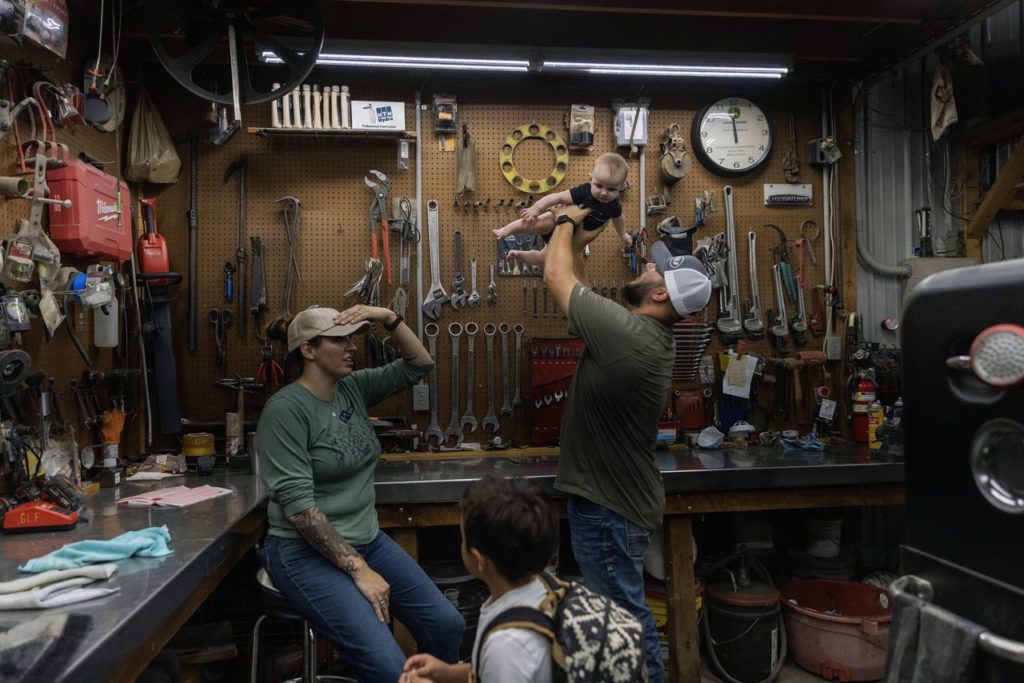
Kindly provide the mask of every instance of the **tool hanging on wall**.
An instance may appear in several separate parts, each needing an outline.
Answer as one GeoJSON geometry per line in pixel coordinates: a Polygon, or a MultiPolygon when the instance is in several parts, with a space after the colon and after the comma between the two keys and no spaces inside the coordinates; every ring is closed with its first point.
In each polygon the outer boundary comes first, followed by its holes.
{"type": "Polygon", "coordinates": [[[250,311],[254,319],[254,330],[258,338],[260,334],[260,321],[263,314],[267,309],[266,273],[261,238],[253,235],[250,239],[252,255],[251,273],[252,277],[250,301],[251,301],[250,311]]]}
{"type": "Polygon", "coordinates": [[[440,256],[438,204],[436,200],[430,199],[427,204],[428,239],[431,283],[430,288],[422,304],[423,314],[432,320],[438,320],[443,305],[448,302],[449,298],[440,281],[440,256]]]}
{"type": "Polygon", "coordinates": [[[476,184],[476,152],[475,143],[468,130],[468,124],[463,123],[456,161],[456,194],[460,195],[466,192],[474,192],[476,184]]]}
{"type": "Polygon", "coordinates": [[[246,288],[246,272],[245,268],[246,254],[245,242],[246,224],[246,215],[245,211],[246,193],[247,160],[242,157],[232,163],[225,172],[224,179],[225,184],[237,170],[239,179],[238,200],[238,223],[236,257],[237,266],[236,271],[236,286],[237,290],[236,311],[238,338],[245,338],[247,312],[245,292],[246,288]]]}
{"type": "Polygon", "coordinates": [[[420,233],[413,215],[412,203],[407,197],[400,197],[397,201],[396,219],[390,222],[390,230],[398,230],[400,237],[400,264],[399,283],[395,290],[389,308],[404,319],[407,306],[408,296],[411,280],[411,263],[412,247],[420,241],[420,233]]]}
{"type": "Polygon", "coordinates": [[[282,206],[282,214],[288,247],[285,282],[282,295],[281,308],[283,317],[290,318],[290,308],[293,288],[295,280],[301,280],[298,263],[298,246],[301,222],[301,201],[293,196],[287,196],[274,201],[282,206]]]}
{"type": "Polygon", "coordinates": [[[392,284],[389,248],[389,234],[390,230],[387,215],[387,199],[390,188],[390,182],[385,174],[377,170],[372,169],[368,172],[377,179],[373,180],[368,176],[364,177],[364,183],[374,194],[374,198],[370,201],[368,212],[369,216],[372,254],[372,259],[379,259],[378,246],[378,235],[381,240],[383,263],[386,275],[386,280],[388,285],[392,284]]]}
{"type": "Polygon", "coordinates": [[[800,169],[801,163],[797,151],[797,142],[795,120],[795,113],[790,110],[789,117],[789,141],[787,149],[782,161],[782,169],[787,183],[798,183],[800,180],[800,169]]]}
{"type": "Polygon", "coordinates": [[[720,315],[716,323],[718,329],[725,343],[732,343],[738,340],[742,335],[742,325],[740,317],[740,299],[736,244],[736,234],[733,191],[732,186],[724,186],[723,191],[723,196],[725,203],[726,227],[725,239],[728,250],[727,257],[727,280],[724,288],[720,288],[719,299],[720,315]]]}
{"type": "Polygon", "coordinates": [[[773,253],[777,256],[780,276],[782,282],[786,293],[792,302],[797,302],[798,296],[796,279],[791,265],[789,260],[788,239],[780,227],[772,224],[765,224],[763,227],[775,229],[779,236],[779,243],[772,248],[773,253]]]}

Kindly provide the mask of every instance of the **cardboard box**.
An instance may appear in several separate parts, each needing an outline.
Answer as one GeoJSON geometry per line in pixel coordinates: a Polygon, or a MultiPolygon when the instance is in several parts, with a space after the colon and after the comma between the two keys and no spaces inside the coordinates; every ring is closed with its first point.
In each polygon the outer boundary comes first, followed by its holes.
{"type": "Polygon", "coordinates": [[[405,130],[405,102],[365,101],[352,100],[351,105],[351,111],[352,129],[357,130],[405,130]]]}

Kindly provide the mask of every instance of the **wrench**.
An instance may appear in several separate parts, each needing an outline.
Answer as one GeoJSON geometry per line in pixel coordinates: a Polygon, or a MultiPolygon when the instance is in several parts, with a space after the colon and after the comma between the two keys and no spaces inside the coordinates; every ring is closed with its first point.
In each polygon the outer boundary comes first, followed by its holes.
{"type": "Polygon", "coordinates": [[[465,280],[462,270],[462,236],[460,231],[455,231],[454,236],[455,264],[455,271],[452,283],[452,291],[450,301],[453,309],[457,310],[466,305],[468,295],[466,293],[464,288],[465,280]]]}
{"type": "Polygon", "coordinates": [[[742,326],[751,340],[761,340],[766,334],[765,324],[763,320],[756,265],[756,234],[753,230],[748,235],[748,253],[751,296],[750,305],[747,315],[743,319],[742,326]]]}
{"type": "Polygon", "coordinates": [[[489,267],[489,271],[490,279],[488,289],[488,305],[494,305],[497,301],[497,291],[495,279],[495,265],[493,262],[489,267]]]}
{"type": "Polygon", "coordinates": [[[772,266],[773,286],[776,303],[776,309],[774,317],[771,321],[770,333],[776,337],[776,342],[781,346],[783,337],[789,336],[788,323],[788,315],[786,311],[785,296],[782,279],[780,264],[777,263],[772,266]]]}
{"type": "Polygon", "coordinates": [[[452,409],[450,422],[444,433],[444,441],[447,442],[452,436],[456,438],[456,447],[462,446],[463,434],[460,424],[459,415],[459,388],[458,384],[459,370],[459,338],[463,331],[463,327],[460,323],[454,322],[449,325],[448,329],[451,342],[451,383],[450,388],[452,409]]]}
{"type": "Polygon", "coordinates": [[[491,428],[491,434],[496,433],[500,428],[500,424],[495,414],[495,394],[494,379],[495,375],[494,360],[494,338],[497,328],[493,323],[488,323],[483,327],[486,341],[487,379],[487,388],[488,408],[482,424],[484,428],[491,428]]]}
{"type": "Polygon", "coordinates": [[[522,341],[525,327],[521,324],[516,324],[513,329],[515,333],[515,393],[512,402],[512,407],[518,409],[521,405],[521,371],[522,341]]]}
{"type": "Polygon", "coordinates": [[[796,344],[802,346],[806,343],[806,334],[808,327],[806,320],[804,293],[803,286],[797,289],[798,296],[797,303],[797,312],[789,322],[793,337],[796,344]]]}
{"type": "Polygon", "coordinates": [[[430,373],[429,384],[429,396],[431,421],[424,435],[425,440],[429,443],[430,437],[436,437],[438,447],[444,442],[445,436],[439,426],[437,412],[436,339],[439,333],[439,327],[436,323],[430,322],[424,328],[424,333],[427,337],[428,345],[428,350],[435,364],[430,373]]]}
{"type": "Polygon", "coordinates": [[[466,411],[461,420],[462,431],[475,432],[478,426],[474,413],[474,398],[475,388],[474,384],[475,368],[475,338],[480,327],[474,322],[467,322],[464,329],[467,339],[467,354],[466,411]]]}
{"type": "Polygon", "coordinates": [[[503,402],[499,412],[503,416],[512,416],[513,412],[510,400],[510,391],[508,335],[511,330],[510,326],[506,323],[501,323],[497,329],[501,335],[502,349],[501,348],[502,358],[503,396],[503,402]]]}
{"type": "Polygon", "coordinates": [[[442,306],[450,300],[440,282],[439,230],[438,219],[438,202],[432,198],[427,204],[429,251],[431,274],[431,286],[422,304],[422,309],[425,316],[432,320],[437,320],[440,315],[442,306]]]}
{"type": "Polygon", "coordinates": [[[478,306],[481,298],[477,290],[477,262],[476,258],[471,258],[471,292],[467,301],[469,306],[478,306]]]}
{"type": "Polygon", "coordinates": [[[726,342],[736,341],[742,333],[743,328],[740,320],[739,289],[738,271],[736,257],[736,234],[732,186],[725,186],[722,191],[725,202],[726,232],[726,241],[728,246],[727,263],[727,291],[720,290],[720,316],[717,321],[717,328],[726,342]]]}

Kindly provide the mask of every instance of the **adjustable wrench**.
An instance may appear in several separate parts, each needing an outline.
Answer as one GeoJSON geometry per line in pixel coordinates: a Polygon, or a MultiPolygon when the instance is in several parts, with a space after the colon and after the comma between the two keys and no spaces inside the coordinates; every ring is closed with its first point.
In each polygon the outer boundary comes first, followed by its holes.
{"type": "Polygon", "coordinates": [[[467,302],[469,306],[478,306],[481,298],[477,290],[477,262],[476,258],[471,258],[471,292],[468,298],[467,302]]]}
{"type": "Polygon", "coordinates": [[[440,315],[442,306],[449,301],[449,297],[441,285],[440,278],[439,236],[438,213],[438,202],[432,198],[427,204],[429,252],[431,275],[431,285],[422,305],[422,309],[425,316],[432,320],[437,320],[440,315]]]}
{"type": "Polygon", "coordinates": [[[783,342],[783,338],[789,335],[788,324],[788,316],[786,311],[785,296],[782,280],[780,264],[776,263],[772,267],[773,287],[776,305],[776,311],[770,317],[771,326],[769,331],[776,338],[776,342],[781,349],[783,342]]]}
{"type": "Polygon", "coordinates": [[[452,283],[452,291],[450,301],[453,309],[457,310],[466,305],[468,296],[465,291],[465,279],[462,270],[462,236],[460,231],[455,231],[454,236],[455,264],[455,271],[452,283]]]}
{"type": "Polygon", "coordinates": [[[728,249],[727,260],[727,293],[720,293],[720,308],[721,314],[717,321],[717,328],[726,342],[736,341],[742,334],[742,325],[740,319],[739,290],[738,268],[736,258],[736,234],[732,186],[726,186],[722,189],[725,203],[726,225],[726,241],[728,249]]]}
{"type": "Polygon", "coordinates": [[[748,251],[751,297],[749,309],[741,324],[751,340],[760,340],[767,334],[762,312],[756,265],[756,233],[752,230],[748,235],[748,251]]]}
{"type": "Polygon", "coordinates": [[[511,330],[510,326],[506,323],[501,323],[497,329],[501,335],[502,349],[501,348],[502,358],[503,396],[503,402],[499,412],[503,416],[512,416],[513,412],[510,400],[510,391],[508,335],[511,330]]]}
{"type": "Polygon", "coordinates": [[[462,431],[474,432],[477,428],[477,421],[474,414],[474,398],[475,388],[474,384],[475,370],[475,338],[480,327],[474,322],[467,322],[464,329],[467,339],[467,356],[466,411],[461,420],[462,431]]]}
{"type": "Polygon", "coordinates": [[[488,323],[483,327],[486,343],[487,391],[488,405],[487,412],[484,418],[482,425],[485,429],[490,428],[492,434],[497,432],[500,428],[500,424],[495,414],[495,394],[494,379],[495,375],[494,356],[494,338],[496,331],[496,327],[493,323],[488,323]]]}
{"type": "Polygon", "coordinates": [[[436,339],[439,333],[439,327],[436,323],[430,322],[424,328],[424,333],[427,337],[428,345],[428,350],[435,364],[434,369],[430,371],[429,384],[429,396],[431,421],[424,435],[425,440],[429,443],[430,437],[437,437],[436,445],[440,446],[445,441],[445,436],[439,426],[437,414],[437,404],[436,339]]]}
{"type": "Polygon", "coordinates": [[[450,387],[451,399],[451,416],[449,424],[444,433],[444,441],[447,442],[452,436],[456,438],[456,447],[461,446],[463,439],[463,433],[460,425],[459,406],[459,387],[458,383],[459,371],[459,338],[463,331],[463,327],[460,323],[454,322],[449,325],[448,329],[451,342],[451,383],[450,387]]]}
{"type": "Polygon", "coordinates": [[[495,279],[495,265],[493,262],[489,267],[489,273],[490,279],[488,287],[488,305],[494,305],[497,301],[497,291],[495,279]]]}
{"type": "Polygon", "coordinates": [[[525,327],[521,324],[516,324],[513,329],[515,334],[515,392],[512,401],[512,407],[518,409],[521,405],[521,372],[522,342],[525,327]]]}

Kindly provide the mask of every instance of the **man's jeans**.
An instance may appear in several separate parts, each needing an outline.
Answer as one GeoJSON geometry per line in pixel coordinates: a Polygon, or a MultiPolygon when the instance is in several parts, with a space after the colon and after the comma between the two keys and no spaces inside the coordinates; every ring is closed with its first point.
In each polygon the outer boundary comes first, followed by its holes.
{"type": "MultiPolygon", "coordinates": [[[[275,586],[310,623],[316,632],[332,642],[360,681],[394,683],[400,675],[406,658],[392,635],[389,625],[379,622],[370,603],[359,591],[350,577],[328,561],[304,540],[268,536],[258,553],[275,586]]],[[[380,533],[368,545],[355,547],[370,567],[390,585],[390,614],[407,627],[422,650],[450,663],[458,661],[465,623],[461,615],[443,595],[415,561],[384,533],[380,533]]]]}
{"type": "Polygon", "coordinates": [[[645,646],[649,683],[664,683],[663,661],[653,613],[645,601],[643,573],[645,552],[650,542],[650,531],[638,526],[614,512],[579,496],[569,495],[568,500],[568,518],[573,552],[588,587],[613,599],[639,619],[646,631],[645,646]]]}

